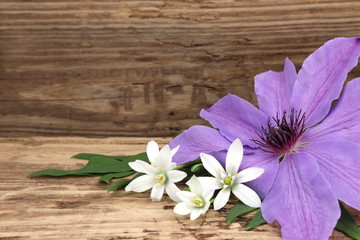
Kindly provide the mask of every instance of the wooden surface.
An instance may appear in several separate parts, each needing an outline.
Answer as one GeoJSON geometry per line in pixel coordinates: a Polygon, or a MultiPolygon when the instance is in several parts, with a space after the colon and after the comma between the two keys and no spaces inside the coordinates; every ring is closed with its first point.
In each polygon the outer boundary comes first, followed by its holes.
{"type": "MultiPolygon", "coordinates": [[[[66,135],[93,136],[170,136],[192,125],[204,123],[198,116],[199,110],[207,107],[228,93],[234,93],[254,103],[253,76],[270,69],[280,71],[285,57],[290,57],[299,69],[305,57],[329,39],[339,36],[360,36],[360,2],[356,0],[315,0],[309,1],[287,0],[162,0],[113,0],[109,1],[31,0],[0,0],[0,136],[66,135]]],[[[360,76],[358,68],[351,76],[360,76]]]]}
{"type": "MultiPolygon", "coordinates": [[[[92,152],[113,155],[133,154],[143,152],[149,139],[145,138],[117,138],[91,139],[76,137],[33,137],[31,138],[0,138],[0,157],[1,170],[0,177],[0,239],[36,239],[85,239],[89,240],[100,239],[114,240],[119,239],[237,239],[247,240],[266,239],[276,240],[281,239],[278,228],[268,225],[261,226],[252,231],[245,231],[243,226],[250,220],[249,216],[239,218],[230,226],[225,225],[225,220],[230,204],[220,211],[210,210],[205,216],[191,222],[187,216],[174,215],[173,211],[174,203],[167,197],[160,202],[151,202],[149,198],[149,192],[139,194],[135,193],[126,193],[122,191],[110,194],[106,193],[107,184],[99,184],[96,177],[73,177],[55,178],[45,177],[27,178],[27,174],[33,171],[46,168],[76,169],[84,165],[86,161],[69,158],[80,152],[92,152]]],[[[339,232],[335,231],[330,239],[342,240],[349,239],[339,232]]],[[[352,213],[360,224],[360,213],[352,209],[352,213]]],[[[169,139],[155,139],[162,145],[167,143],[169,139]]]]}

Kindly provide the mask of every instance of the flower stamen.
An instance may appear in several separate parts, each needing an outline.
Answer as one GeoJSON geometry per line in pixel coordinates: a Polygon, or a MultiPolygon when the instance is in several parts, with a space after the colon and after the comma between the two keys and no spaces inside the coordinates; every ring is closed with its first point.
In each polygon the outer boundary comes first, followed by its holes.
{"type": "Polygon", "coordinates": [[[260,139],[261,140],[252,139],[253,142],[260,146],[260,147],[264,152],[277,153],[284,153],[293,151],[293,147],[296,145],[297,141],[305,131],[305,113],[302,112],[302,110],[298,111],[292,109],[288,116],[286,111],[284,111],[283,115],[280,119],[279,114],[272,118],[275,123],[274,126],[269,117],[267,127],[268,128],[262,127],[261,133],[257,133],[260,139]]]}
{"type": "Polygon", "coordinates": [[[162,184],[166,181],[166,177],[162,175],[156,175],[158,176],[154,177],[154,183],[158,183],[162,184]]]}
{"type": "Polygon", "coordinates": [[[202,199],[198,196],[197,196],[193,198],[192,201],[192,206],[195,207],[203,207],[204,203],[202,199]]]}

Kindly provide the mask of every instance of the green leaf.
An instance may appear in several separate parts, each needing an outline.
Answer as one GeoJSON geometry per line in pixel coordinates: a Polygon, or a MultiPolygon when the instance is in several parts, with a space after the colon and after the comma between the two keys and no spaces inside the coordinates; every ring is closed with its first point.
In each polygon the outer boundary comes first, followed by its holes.
{"type": "Polygon", "coordinates": [[[86,153],[80,153],[73,156],[71,157],[74,158],[88,160],[89,160],[94,157],[103,157],[115,159],[120,160],[133,161],[138,160],[142,160],[148,162],[149,162],[146,152],[145,152],[131,156],[111,156],[98,154],[86,153]]]}
{"type": "Polygon", "coordinates": [[[354,219],[342,204],[340,203],[341,212],[341,216],[337,223],[336,227],[335,228],[350,237],[357,240],[360,240],[360,231],[359,227],[354,219]]]}
{"type": "MultiPolygon", "coordinates": [[[[28,176],[32,177],[31,176],[41,175],[56,176],[63,176],[70,175],[69,172],[69,171],[62,170],[58,169],[46,169],[42,170],[33,172],[28,175],[28,176]]],[[[81,174],[84,175],[88,175],[86,174],[81,174]]]]}
{"type": "Polygon", "coordinates": [[[190,170],[190,171],[194,173],[197,172],[204,170],[204,167],[202,163],[198,163],[198,164],[193,165],[190,170]]]}
{"type": "Polygon", "coordinates": [[[99,181],[103,181],[104,182],[109,183],[111,179],[116,178],[120,178],[128,176],[134,173],[136,171],[128,171],[126,172],[114,173],[110,173],[103,176],[99,179],[99,181]]]}
{"type": "Polygon", "coordinates": [[[89,160],[94,157],[103,157],[115,159],[118,159],[122,156],[111,156],[99,154],[85,153],[81,153],[77,154],[71,157],[72,158],[87,160],[89,160]]]}
{"type": "Polygon", "coordinates": [[[182,131],[178,133],[173,136],[173,140],[175,138],[184,132],[185,131],[182,131]]]}
{"type": "Polygon", "coordinates": [[[80,169],[67,171],[63,170],[52,169],[48,169],[37,171],[29,174],[29,176],[42,175],[55,176],[78,175],[86,175],[94,173],[106,173],[124,172],[132,170],[128,164],[129,161],[120,161],[110,158],[99,156],[95,156],[90,159],[86,166],[80,169]]]}
{"type": "Polygon", "coordinates": [[[226,222],[228,226],[229,225],[238,217],[245,214],[250,212],[256,209],[257,208],[253,208],[246,205],[240,201],[236,203],[234,207],[231,208],[227,216],[226,222]]]}
{"type": "Polygon", "coordinates": [[[118,159],[124,160],[129,162],[137,160],[141,160],[149,163],[149,160],[147,156],[146,152],[142,152],[144,153],[135,154],[137,155],[127,156],[117,156],[118,159]]]}
{"type": "Polygon", "coordinates": [[[112,183],[110,183],[112,184],[108,187],[107,192],[115,191],[121,189],[123,189],[133,180],[129,179],[120,179],[116,181],[112,183]]]}
{"type": "Polygon", "coordinates": [[[189,168],[190,166],[190,168],[194,165],[202,162],[200,161],[202,160],[198,159],[196,160],[182,164],[183,165],[179,165],[173,169],[178,170],[185,168],[189,168]]]}
{"type": "Polygon", "coordinates": [[[246,229],[247,231],[252,229],[256,227],[267,223],[263,218],[262,216],[261,209],[259,209],[255,214],[249,223],[246,227],[246,229]]]}

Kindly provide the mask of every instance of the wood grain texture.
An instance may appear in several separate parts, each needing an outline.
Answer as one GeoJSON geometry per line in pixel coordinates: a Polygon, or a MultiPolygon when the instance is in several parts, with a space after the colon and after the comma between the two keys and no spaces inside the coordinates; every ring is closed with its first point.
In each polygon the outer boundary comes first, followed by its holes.
{"type": "MultiPolygon", "coordinates": [[[[280,239],[279,229],[274,226],[266,225],[261,226],[251,231],[245,231],[244,226],[251,220],[249,215],[240,218],[228,227],[225,222],[226,215],[232,204],[228,204],[223,210],[219,211],[210,210],[206,215],[194,221],[190,221],[187,216],[180,216],[173,213],[174,202],[166,197],[160,202],[151,202],[149,198],[149,192],[138,194],[121,191],[111,194],[106,193],[107,185],[99,183],[96,177],[65,177],[61,178],[39,177],[29,178],[25,175],[36,170],[47,168],[76,169],[84,165],[86,161],[69,158],[80,152],[93,152],[112,155],[135,154],[144,151],[148,138],[116,138],[94,139],[75,137],[33,137],[31,138],[0,138],[0,162],[2,169],[0,176],[0,239],[63,239],[85,239],[89,240],[102,239],[112,240],[123,239],[227,239],[254,240],[258,239],[275,240],[280,239]]],[[[335,230],[330,240],[341,240],[350,239],[335,230]]],[[[350,210],[359,225],[360,213],[355,210],[350,210]]],[[[157,141],[162,145],[167,143],[170,139],[160,138],[157,141]]],[[[237,201],[232,198],[231,203],[237,201]]]]}
{"type": "MultiPolygon", "coordinates": [[[[222,0],[146,0],[78,1],[60,0],[56,1],[44,0],[0,0],[0,136],[65,135],[92,136],[170,136],[192,125],[206,123],[198,117],[199,109],[208,107],[227,93],[236,94],[254,103],[253,76],[270,69],[280,72],[284,59],[288,56],[299,68],[305,57],[329,39],[339,36],[360,36],[360,2],[356,0],[320,0],[306,1],[284,0],[222,0]]],[[[360,76],[358,67],[350,76],[360,76]]]]}

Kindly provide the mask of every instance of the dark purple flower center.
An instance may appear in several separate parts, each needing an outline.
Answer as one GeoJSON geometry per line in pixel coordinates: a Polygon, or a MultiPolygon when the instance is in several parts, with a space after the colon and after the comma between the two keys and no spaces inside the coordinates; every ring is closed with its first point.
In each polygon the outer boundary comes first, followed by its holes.
{"type": "Polygon", "coordinates": [[[260,146],[261,149],[266,152],[277,153],[285,153],[291,151],[293,149],[301,135],[302,135],[304,131],[304,127],[305,113],[302,113],[302,110],[298,111],[291,109],[290,113],[284,112],[282,117],[280,118],[278,113],[275,118],[273,116],[274,124],[269,117],[267,127],[262,126],[262,130],[261,133],[257,133],[260,139],[260,140],[251,139],[253,142],[260,146]]]}

